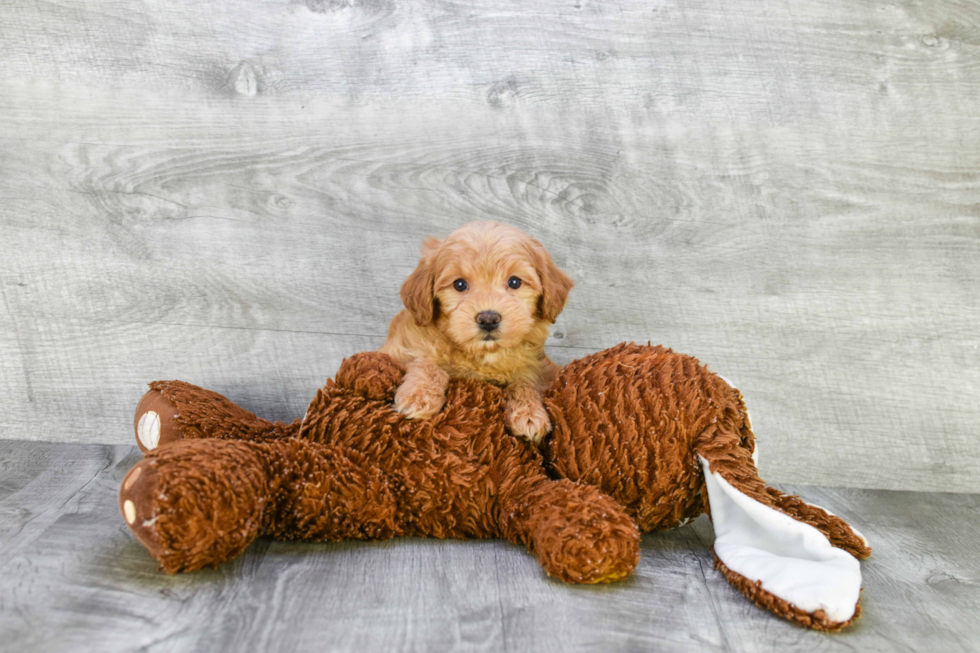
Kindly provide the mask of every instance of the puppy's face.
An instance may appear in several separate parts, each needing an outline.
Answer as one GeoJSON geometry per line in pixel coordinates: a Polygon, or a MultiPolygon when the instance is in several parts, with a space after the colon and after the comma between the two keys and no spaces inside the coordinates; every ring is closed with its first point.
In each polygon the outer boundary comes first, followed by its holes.
{"type": "Polygon", "coordinates": [[[535,334],[543,341],[547,334],[547,326],[554,322],[564,306],[572,281],[556,267],[550,256],[540,243],[515,228],[495,223],[471,223],[461,228],[442,241],[431,239],[424,242],[422,261],[402,287],[402,299],[419,325],[433,324],[457,346],[468,353],[489,352],[514,346],[535,334]]]}

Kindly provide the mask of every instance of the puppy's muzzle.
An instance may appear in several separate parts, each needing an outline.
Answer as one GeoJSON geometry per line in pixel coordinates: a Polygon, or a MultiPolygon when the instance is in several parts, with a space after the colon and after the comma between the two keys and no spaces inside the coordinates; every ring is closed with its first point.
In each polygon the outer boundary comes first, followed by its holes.
{"type": "Polygon", "coordinates": [[[481,329],[489,333],[496,329],[500,325],[501,317],[499,313],[492,311],[482,311],[476,317],[476,322],[481,329]]]}

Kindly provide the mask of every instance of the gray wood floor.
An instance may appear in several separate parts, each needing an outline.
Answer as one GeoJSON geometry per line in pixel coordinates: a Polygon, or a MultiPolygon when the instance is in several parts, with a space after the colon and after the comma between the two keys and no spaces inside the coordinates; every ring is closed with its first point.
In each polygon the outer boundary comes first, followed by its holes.
{"type": "Polygon", "coordinates": [[[854,628],[835,636],[806,631],[774,617],[743,600],[710,565],[711,524],[703,517],[681,530],[644,536],[642,561],[631,580],[607,587],[570,587],[545,578],[532,556],[503,541],[441,541],[410,539],[378,543],[313,544],[258,541],[241,558],[218,569],[171,577],[157,571],[155,562],[131,536],[118,513],[116,495],[121,477],[140,457],[131,446],[32,443],[0,440],[0,648],[4,651],[359,651],[638,651],[979,651],[980,643],[980,495],[783,486],[846,517],[869,537],[876,552],[863,566],[865,615],[854,628]]]}
{"type": "Polygon", "coordinates": [[[133,407],[150,379],[180,378],[221,392],[271,418],[293,419],[344,356],[380,345],[424,234],[443,234],[474,218],[508,221],[537,235],[578,283],[548,345],[553,359],[563,362],[627,340],[662,343],[698,357],[742,388],[763,441],[761,467],[774,480],[839,486],[980,492],[980,130],[980,5],[974,0],[855,2],[847,0],[543,0],[527,1],[261,0],[101,0],[2,0],[0,15],[0,438],[128,444],[133,407]]]}

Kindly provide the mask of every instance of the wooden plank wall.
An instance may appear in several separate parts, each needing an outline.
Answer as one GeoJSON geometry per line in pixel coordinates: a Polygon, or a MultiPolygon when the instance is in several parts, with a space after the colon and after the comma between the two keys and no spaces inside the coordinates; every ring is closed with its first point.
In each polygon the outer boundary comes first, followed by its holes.
{"type": "Polygon", "coordinates": [[[578,284],[549,344],[559,363],[626,340],[661,343],[694,355],[737,383],[747,397],[761,445],[761,471],[772,482],[980,492],[980,5],[971,1],[851,3],[844,0],[536,1],[267,0],[157,3],[6,0],[0,6],[0,438],[130,444],[132,411],[148,380],[175,377],[215,389],[270,418],[294,418],[345,355],[380,345],[422,238],[479,218],[512,222],[539,237],[578,284]]]}

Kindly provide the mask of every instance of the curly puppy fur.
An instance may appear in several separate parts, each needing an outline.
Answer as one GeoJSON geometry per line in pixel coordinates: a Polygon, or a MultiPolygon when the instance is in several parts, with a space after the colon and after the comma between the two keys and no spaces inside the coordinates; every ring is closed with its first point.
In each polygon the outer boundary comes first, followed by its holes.
{"type": "Polygon", "coordinates": [[[540,394],[557,372],[557,367],[543,352],[549,329],[563,308],[574,282],[558,268],[542,244],[514,227],[492,222],[475,222],[463,226],[441,241],[430,237],[423,244],[418,268],[404,281],[400,295],[406,308],[391,321],[386,342],[379,351],[392,357],[407,373],[395,397],[396,411],[411,419],[428,419],[440,411],[445,403],[446,389],[450,378],[482,380],[504,387],[507,399],[506,425],[510,432],[537,443],[552,428],[540,394]]]}

